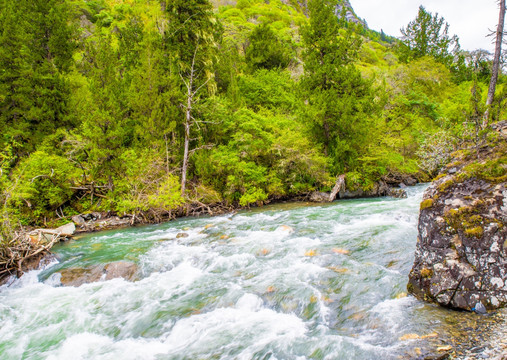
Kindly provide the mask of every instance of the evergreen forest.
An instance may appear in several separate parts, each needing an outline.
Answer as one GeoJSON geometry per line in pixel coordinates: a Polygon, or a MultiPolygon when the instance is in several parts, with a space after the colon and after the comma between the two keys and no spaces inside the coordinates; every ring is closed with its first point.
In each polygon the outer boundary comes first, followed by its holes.
{"type": "Polygon", "coordinates": [[[483,50],[463,51],[444,19],[422,7],[398,38],[368,28],[363,21],[349,21],[335,0],[284,1],[244,0],[0,0],[0,240],[7,241],[18,227],[58,225],[73,215],[95,211],[134,214],[151,221],[169,218],[193,205],[208,206],[219,203],[237,207],[259,206],[277,199],[290,199],[317,191],[330,191],[339,175],[346,174],[347,189],[371,189],[380,178],[396,174],[409,174],[423,181],[431,180],[462,144],[478,144],[489,136],[483,125],[485,113],[489,122],[497,122],[505,112],[507,93],[504,74],[499,76],[495,99],[491,105],[485,106],[491,71],[491,55],[483,50]]]}

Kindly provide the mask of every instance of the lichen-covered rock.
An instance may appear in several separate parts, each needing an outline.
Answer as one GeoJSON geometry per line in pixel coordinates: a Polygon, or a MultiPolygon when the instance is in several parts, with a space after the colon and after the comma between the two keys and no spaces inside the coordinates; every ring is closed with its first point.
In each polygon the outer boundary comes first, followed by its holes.
{"type": "Polygon", "coordinates": [[[455,162],[449,165],[425,192],[422,203],[418,227],[419,233],[414,265],[409,276],[408,291],[418,298],[450,307],[471,310],[480,301],[489,309],[507,306],[507,167],[507,144],[500,136],[494,145],[481,149],[477,157],[476,149],[459,153],[455,162]]]}

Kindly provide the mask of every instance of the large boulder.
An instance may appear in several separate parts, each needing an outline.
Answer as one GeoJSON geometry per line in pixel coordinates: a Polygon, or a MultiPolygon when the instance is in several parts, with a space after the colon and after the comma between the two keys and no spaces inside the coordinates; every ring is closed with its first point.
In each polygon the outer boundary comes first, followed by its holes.
{"type": "Polygon", "coordinates": [[[456,161],[447,167],[424,193],[418,226],[419,234],[414,264],[409,276],[408,291],[420,299],[440,304],[448,307],[471,310],[480,302],[489,309],[507,306],[507,184],[507,143],[500,138],[498,142],[492,146],[476,151],[464,151],[457,155],[456,161]]]}
{"type": "Polygon", "coordinates": [[[62,237],[72,237],[76,231],[76,227],[74,223],[72,222],[70,222],[66,224],[57,228],[56,231],[60,233],[62,237]]]}
{"type": "Polygon", "coordinates": [[[329,201],[330,193],[323,192],[319,192],[315,191],[316,192],[312,192],[310,196],[310,201],[313,202],[323,202],[321,203],[327,202],[329,201]]]}

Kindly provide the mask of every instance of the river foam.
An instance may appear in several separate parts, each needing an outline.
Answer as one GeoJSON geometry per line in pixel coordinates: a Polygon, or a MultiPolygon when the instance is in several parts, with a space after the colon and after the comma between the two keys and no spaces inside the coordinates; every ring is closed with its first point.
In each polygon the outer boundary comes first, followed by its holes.
{"type": "Polygon", "coordinates": [[[424,187],[409,189],[409,199],[377,199],[338,201],[332,204],[304,206],[296,204],[280,205],[212,218],[180,220],[165,224],[89,235],[55,249],[60,261],[41,271],[30,272],[9,286],[0,287],[0,352],[2,359],[304,359],[393,359],[403,356],[408,344],[398,339],[407,332],[425,333],[442,323],[445,317],[409,297],[397,299],[404,291],[415,248],[418,206],[424,187]],[[134,282],[117,279],[71,287],[59,287],[59,269],[85,267],[119,260],[135,261],[139,267],[139,280],[134,282]]]}

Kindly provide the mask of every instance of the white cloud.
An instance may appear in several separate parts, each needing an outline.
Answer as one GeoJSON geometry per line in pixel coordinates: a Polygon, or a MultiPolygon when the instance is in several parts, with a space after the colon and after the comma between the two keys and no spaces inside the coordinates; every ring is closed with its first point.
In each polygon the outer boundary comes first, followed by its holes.
{"type": "Polygon", "coordinates": [[[458,34],[463,49],[472,50],[481,48],[493,51],[492,38],[486,37],[490,30],[496,29],[498,18],[498,6],[496,0],[370,0],[349,0],[358,16],[366,20],[370,28],[379,31],[383,29],[385,33],[397,37],[401,35],[399,30],[417,17],[418,7],[423,4],[427,11],[443,16],[450,25],[450,34],[458,34]]]}

